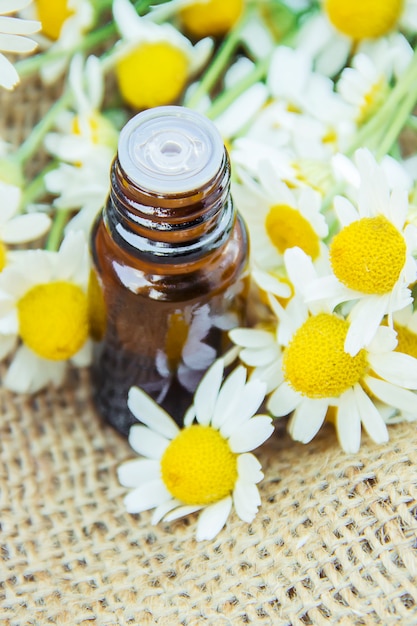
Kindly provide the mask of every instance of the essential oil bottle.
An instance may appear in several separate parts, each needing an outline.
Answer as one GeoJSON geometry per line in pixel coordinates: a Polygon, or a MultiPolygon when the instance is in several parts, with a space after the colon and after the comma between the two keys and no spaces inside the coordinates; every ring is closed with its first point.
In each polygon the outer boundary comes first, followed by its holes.
{"type": "Polygon", "coordinates": [[[197,112],[180,106],[166,106],[146,110],[130,120],[121,132],[117,155],[111,169],[111,190],[106,204],[94,225],[91,242],[94,270],[101,290],[105,324],[103,336],[97,346],[93,370],[94,399],[99,413],[122,433],[127,434],[135,420],[126,405],[130,386],[139,386],[181,423],[198,383],[211,363],[229,348],[227,332],[233,327],[244,323],[247,279],[247,235],[244,224],[234,209],[230,193],[230,163],[221,137],[213,123],[197,112]]]}

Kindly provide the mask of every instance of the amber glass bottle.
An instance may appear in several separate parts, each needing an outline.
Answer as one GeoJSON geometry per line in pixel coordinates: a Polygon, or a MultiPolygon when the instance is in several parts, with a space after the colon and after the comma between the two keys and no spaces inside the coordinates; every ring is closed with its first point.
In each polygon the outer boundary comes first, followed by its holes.
{"type": "Polygon", "coordinates": [[[95,401],[100,413],[121,432],[126,433],[135,421],[126,404],[128,389],[138,384],[180,423],[200,379],[213,360],[228,347],[227,330],[244,322],[247,245],[246,229],[235,211],[230,194],[230,165],[226,150],[215,126],[204,116],[184,107],[168,106],[151,109],[138,114],[122,129],[117,155],[111,170],[111,191],[107,202],[93,229],[91,245],[95,271],[102,293],[106,319],[104,335],[97,348],[93,371],[95,401]]]}

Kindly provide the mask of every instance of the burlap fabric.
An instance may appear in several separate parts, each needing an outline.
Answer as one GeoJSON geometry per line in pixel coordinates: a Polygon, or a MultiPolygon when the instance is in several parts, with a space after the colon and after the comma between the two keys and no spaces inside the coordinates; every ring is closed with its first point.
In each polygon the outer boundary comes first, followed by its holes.
{"type": "MultiPolygon", "coordinates": [[[[293,443],[281,429],[258,453],[266,474],[260,488],[263,504],[254,522],[249,526],[232,515],[224,529],[213,542],[195,542],[195,517],[155,527],[150,525],[150,512],[135,516],[125,513],[122,501],[125,491],[118,483],[115,470],[119,463],[134,456],[125,440],[98,418],[91,403],[88,371],[71,371],[63,389],[49,389],[32,397],[17,396],[0,388],[0,499],[1,521],[0,582],[1,622],[11,626],[58,624],[137,625],[280,625],[361,624],[417,625],[417,523],[417,424],[393,425],[389,444],[377,447],[365,437],[360,453],[351,457],[341,452],[330,425],[308,446],[293,443]]],[[[39,83],[26,83],[11,95],[0,93],[0,134],[17,142],[51,104],[39,83]]]]}

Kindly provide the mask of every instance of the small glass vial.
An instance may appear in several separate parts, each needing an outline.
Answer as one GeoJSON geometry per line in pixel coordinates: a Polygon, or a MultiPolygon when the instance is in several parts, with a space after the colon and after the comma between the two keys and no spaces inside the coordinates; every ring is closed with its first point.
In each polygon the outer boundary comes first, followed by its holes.
{"type": "Polygon", "coordinates": [[[220,135],[214,125],[203,115],[181,106],[166,106],[143,111],[130,120],[121,132],[117,155],[112,166],[109,198],[93,229],[91,244],[94,268],[101,290],[105,315],[105,332],[97,348],[93,369],[94,399],[100,414],[125,435],[135,421],[126,404],[129,388],[137,384],[180,423],[200,380],[211,363],[229,347],[227,330],[245,322],[245,292],[247,285],[247,235],[243,222],[234,209],[230,193],[230,163],[220,135]]]}

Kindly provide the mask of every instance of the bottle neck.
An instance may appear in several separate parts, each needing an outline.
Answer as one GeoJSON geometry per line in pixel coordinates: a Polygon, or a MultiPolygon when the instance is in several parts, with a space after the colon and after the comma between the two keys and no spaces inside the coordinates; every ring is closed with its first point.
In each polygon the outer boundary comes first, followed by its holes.
{"type": "Polygon", "coordinates": [[[220,248],[228,239],[235,220],[235,213],[230,193],[230,163],[225,149],[221,164],[215,176],[201,188],[179,194],[156,194],[141,188],[129,178],[122,168],[117,156],[113,163],[111,174],[111,190],[104,214],[106,224],[116,242],[132,254],[151,261],[156,257],[159,263],[181,263],[194,261],[220,248]]]}

